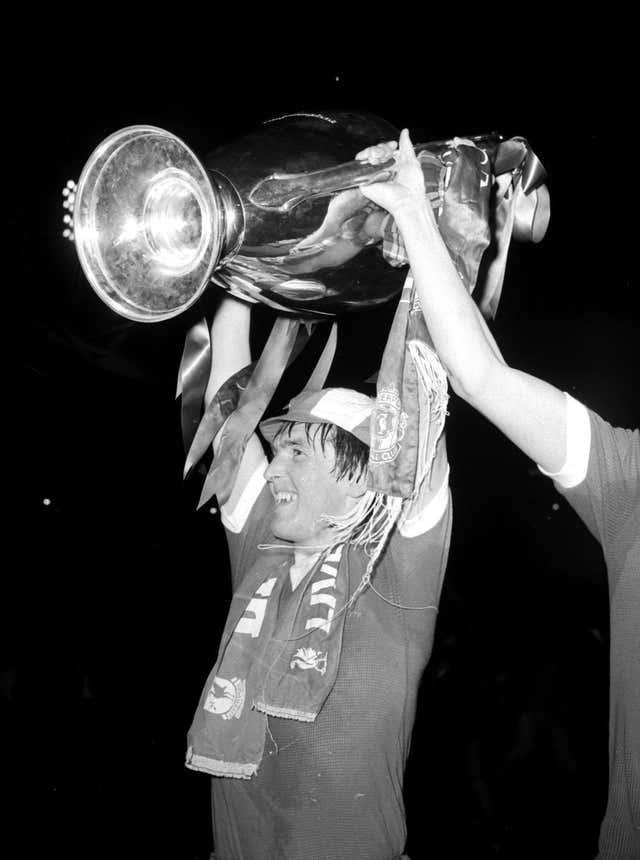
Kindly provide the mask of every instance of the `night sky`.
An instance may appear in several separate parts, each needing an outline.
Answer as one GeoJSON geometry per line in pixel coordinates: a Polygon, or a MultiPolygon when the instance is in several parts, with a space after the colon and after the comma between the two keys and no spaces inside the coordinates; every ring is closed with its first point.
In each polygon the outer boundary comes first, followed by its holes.
{"type": "MultiPolygon", "coordinates": [[[[180,136],[198,155],[253,129],[267,118],[291,111],[351,108],[373,112],[422,141],[494,131],[526,137],[548,171],[552,213],[549,231],[540,245],[512,245],[502,301],[492,330],[508,362],[567,390],[617,426],[638,425],[637,201],[638,147],[633,128],[632,58],[620,37],[597,29],[562,40],[490,37],[468,50],[451,37],[387,51],[381,34],[372,40],[275,38],[278,23],[252,39],[206,23],[196,45],[175,20],[144,36],[106,21],[99,38],[57,28],[30,56],[30,72],[8,69],[10,137],[5,129],[5,203],[8,384],[5,500],[9,521],[3,593],[0,703],[3,717],[2,752],[13,800],[8,819],[20,850],[12,856],[205,859],[211,849],[207,778],[183,768],[186,733],[204,681],[213,663],[229,597],[228,567],[222,527],[209,505],[196,512],[200,479],[181,480],[183,455],[175,380],[187,327],[219,300],[212,287],[196,308],[170,321],[151,325],[125,320],[102,303],[85,280],[71,244],[62,238],[62,188],[109,133],[131,124],[155,124],[180,136]]],[[[432,659],[423,680],[406,785],[411,858],[593,858],[607,791],[608,610],[606,580],[599,547],[531,462],[454,395],[447,426],[454,510],[452,548],[432,659]]],[[[331,384],[353,384],[377,369],[394,306],[342,318],[331,384]]],[[[258,347],[273,317],[259,309],[254,337],[258,347]]]]}

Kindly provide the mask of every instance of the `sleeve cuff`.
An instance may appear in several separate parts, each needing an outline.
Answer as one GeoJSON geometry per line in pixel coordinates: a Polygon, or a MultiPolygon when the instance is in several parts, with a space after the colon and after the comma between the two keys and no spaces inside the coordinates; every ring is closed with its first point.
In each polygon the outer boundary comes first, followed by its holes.
{"type": "Polygon", "coordinates": [[[267,463],[266,457],[261,459],[248,481],[233,509],[229,510],[228,506],[221,506],[221,520],[224,527],[234,533],[238,533],[244,528],[252,508],[266,483],[264,476],[267,463]]]}
{"type": "Polygon", "coordinates": [[[400,522],[398,528],[402,537],[409,538],[416,537],[425,533],[434,527],[440,520],[446,511],[449,501],[449,468],[447,472],[441,486],[425,507],[415,515],[400,522]]]}
{"type": "Polygon", "coordinates": [[[563,467],[557,472],[553,473],[545,471],[542,467],[538,466],[539,470],[564,489],[570,489],[580,484],[586,477],[588,468],[591,443],[591,425],[588,411],[585,406],[565,392],[566,406],[566,458],[563,467]]]}

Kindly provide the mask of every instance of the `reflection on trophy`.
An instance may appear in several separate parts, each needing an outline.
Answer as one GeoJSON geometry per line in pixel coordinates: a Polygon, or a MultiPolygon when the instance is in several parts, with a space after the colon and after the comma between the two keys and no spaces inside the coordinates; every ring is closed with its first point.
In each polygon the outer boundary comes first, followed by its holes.
{"type": "MultiPolygon", "coordinates": [[[[187,310],[212,283],[243,300],[267,304],[280,315],[266,349],[293,355],[300,322],[328,319],[347,311],[361,311],[391,300],[404,288],[407,267],[393,219],[360,192],[359,186],[392,178],[395,161],[374,165],[354,160],[355,154],[373,144],[398,138],[398,130],[383,119],[361,112],[336,111],[323,113],[293,113],[270,120],[252,133],[214,150],[202,162],[175,134],[150,126],[132,126],[113,133],[97,147],[85,166],[78,183],[65,188],[66,234],[73,239],[85,275],[100,298],[116,312],[140,323],[166,320],[187,310]]],[[[486,248],[493,245],[493,258],[484,266],[480,306],[486,315],[494,314],[499,300],[508,248],[512,237],[537,242],[546,232],[549,213],[544,170],[524,138],[503,139],[499,134],[418,144],[414,148],[423,171],[426,192],[446,246],[467,289],[474,291],[486,248]]],[[[204,321],[188,332],[178,386],[183,399],[183,425],[188,469],[198,462],[223,423],[246,393],[248,381],[265,396],[263,359],[219,393],[199,421],[209,362],[208,329],[204,321]]],[[[265,404],[252,410],[251,426],[242,427],[243,437],[256,426],[265,404]]],[[[223,500],[226,491],[212,485],[207,490],[223,500]]],[[[228,490],[236,464],[228,470],[224,482],[228,490]]]]}

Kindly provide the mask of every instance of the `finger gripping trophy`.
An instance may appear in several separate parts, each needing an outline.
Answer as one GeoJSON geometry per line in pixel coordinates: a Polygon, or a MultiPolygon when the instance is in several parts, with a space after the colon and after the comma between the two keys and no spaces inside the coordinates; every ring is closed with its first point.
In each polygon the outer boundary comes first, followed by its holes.
{"type": "MultiPolygon", "coordinates": [[[[375,165],[353,160],[357,152],[381,141],[396,139],[399,131],[383,119],[362,112],[334,111],[319,113],[294,113],[268,120],[256,130],[213,151],[201,162],[181,139],[167,131],[143,124],[118,130],[99,145],[87,162],[76,187],[71,181],[65,189],[66,235],[72,239],[87,279],[100,298],[118,314],[143,323],[170,319],[195,304],[211,283],[246,301],[265,303],[278,315],[260,360],[225,383],[201,418],[203,397],[209,368],[209,345],[206,321],[195,325],[187,335],[178,386],[183,402],[182,429],[188,451],[186,472],[199,461],[226,419],[253,396],[253,409],[244,405],[242,426],[226,450],[219,451],[203,490],[201,505],[215,492],[222,503],[228,494],[246,441],[258,422],[284,368],[314,324],[350,312],[360,312],[391,300],[406,287],[407,261],[400,237],[390,216],[360,193],[359,186],[391,178],[394,160],[375,165]]],[[[546,231],[549,209],[544,170],[524,139],[489,135],[420,144],[414,147],[424,174],[426,192],[447,248],[467,289],[479,288],[482,312],[493,316],[499,300],[510,238],[538,242],[546,231]],[[491,244],[494,258],[483,270],[483,284],[477,284],[481,258],[491,244]]],[[[409,342],[413,340],[410,316],[394,322],[390,336],[399,360],[380,377],[396,376],[400,415],[415,412],[403,398],[401,379],[409,342]]],[[[312,384],[322,387],[335,347],[335,324],[312,384]]],[[[416,487],[397,487],[389,473],[380,484],[406,498],[416,487]]],[[[376,421],[382,427],[392,394],[387,383],[376,421]]]]}

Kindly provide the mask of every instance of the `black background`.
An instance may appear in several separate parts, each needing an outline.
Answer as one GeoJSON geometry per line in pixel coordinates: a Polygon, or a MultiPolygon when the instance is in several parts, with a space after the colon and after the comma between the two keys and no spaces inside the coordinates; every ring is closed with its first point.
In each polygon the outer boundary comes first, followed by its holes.
{"type": "MultiPolygon", "coordinates": [[[[207,777],[184,769],[185,736],[204,680],[213,662],[229,595],[226,551],[219,518],[206,507],[197,513],[198,481],[183,483],[179,412],[174,388],[185,332],[196,313],[151,326],[116,317],[92,292],[62,231],[61,189],[105,136],[125,125],[147,123],[170,129],[201,154],[283,112],[347,107],[368,110],[411,130],[414,141],[487,132],[526,136],[548,171],[553,218],[541,245],[513,246],[494,333],[508,361],[572,393],[616,425],[637,425],[637,147],[633,126],[632,57],[622,35],[591,20],[588,33],[544,34],[518,23],[498,37],[493,20],[470,23],[456,10],[431,11],[421,23],[382,16],[371,37],[313,25],[310,11],[297,22],[275,16],[248,32],[249,11],[200,20],[193,9],[173,10],[155,26],[132,26],[127,9],[96,10],[92,26],[42,18],[8,27],[21,59],[6,66],[5,190],[5,339],[8,349],[5,507],[9,523],[2,602],[2,751],[12,799],[7,837],[18,840],[15,856],[206,858],[211,848],[207,777]]],[[[534,466],[466,405],[452,396],[448,429],[455,511],[452,550],[433,656],[424,679],[406,783],[410,857],[591,858],[595,853],[607,782],[608,603],[605,574],[598,546],[534,466]]],[[[375,370],[394,308],[344,318],[331,382],[342,383],[375,370]]],[[[201,304],[210,311],[218,298],[210,291],[201,304]]],[[[262,312],[256,330],[258,340],[270,317],[262,312]]]]}

